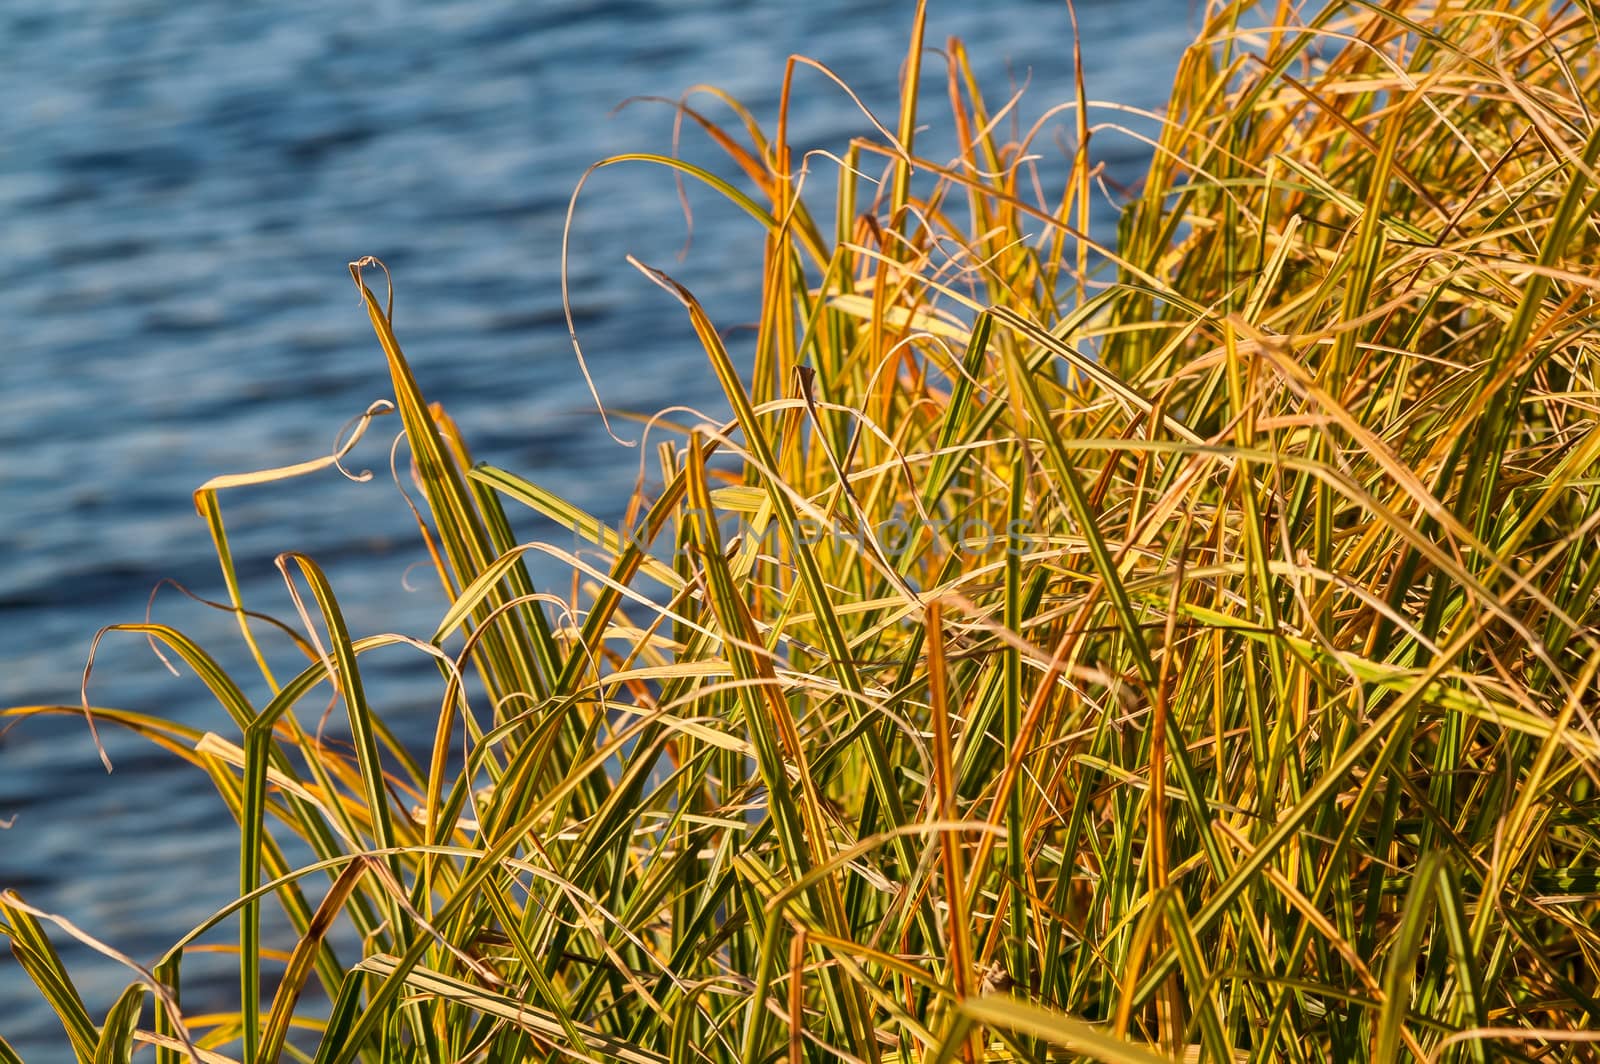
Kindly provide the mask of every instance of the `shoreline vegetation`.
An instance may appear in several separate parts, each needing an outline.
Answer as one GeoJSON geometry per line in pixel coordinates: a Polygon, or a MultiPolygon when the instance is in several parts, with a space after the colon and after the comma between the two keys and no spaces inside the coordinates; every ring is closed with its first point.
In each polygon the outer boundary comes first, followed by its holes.
{"type": "Polygon", "coordinates": [[[141,734],[209,775],[240,825],[239,901],[142,970],[106,1016],[90,1014],[53,946],[76,931],[10,891],[0,895],[0,933],[58,1016],[77,1061],[623,1061],[629,1064],[808,1061],[1583,1061],[1600,1054],[1600,381],[1600,42],[1594,5],[1499,0],[1332,2],[1303,22],[1291,4],[1211,3],[1180,66],[1144,183],[1125,194],[1114,248],[1087,237],[1106,204],[1092,142],[1120,113],[1079,96],[1031,128],[978,90],[960,41],[928,41],[919,3],[905,59],[899,113],[827,159],[792,155],[785,123],[793,60],[772,130],[715,90],[697,90],[680,115],[743,173],[738,185],[673,157],[620,156],[724,194],[767,231],[753,359],[736,358],[689,290],[642,262],[668,324],[686,315],[734,412],[728,425],[655,426],[654,476],[613,529],[512,471],[474,463],[463,428],[426,400],[390,324],[396,294],[375,259],[351,263],[404,423],[419,529],[451,605],[432,634],[353,633],[314,558],[280,557],[299,615],[273,621],[240,600],[224,522],[228,490],[324,470],[334,459],[211,482],[196,492],[256,674],[231,676],[174,627],[121,623],[203,681],[234,723],[224,736],[105,706],[13,706],[5,720],[66,711],[141,734]],[[396,741],[360,681],[363,655],[402,644],[438,663],[436,741],[419,758],[396,741]],[[206,933],[234,936],[237,1008],[203,1017],[183,1013],[185,947],[206,933]],[[955,130],[957,159],[919,157],[916,130],[933,121],[955,130]],[[526,561],[537,552],[573,566],[571,590],[536,587],[526,561]],[[836,175],[834,216],[814,215],[796,175],[836,175]],[[527,543],[512,531],[533,510],[583,542],[527,543]],[[323,742],[316,720],[331,699],[351,738],[323,742]],[[1047,189],[1033,160],[1060,148],[1065,182],[1047,189]],[[969,524],[1028,533],[976,541],[936,533],[969,524]],[[275,675],[266,662],[292,645],[301,671],[275,675]],[[294,936],[264,934],[264,910],[281,911],[294,936]]]}

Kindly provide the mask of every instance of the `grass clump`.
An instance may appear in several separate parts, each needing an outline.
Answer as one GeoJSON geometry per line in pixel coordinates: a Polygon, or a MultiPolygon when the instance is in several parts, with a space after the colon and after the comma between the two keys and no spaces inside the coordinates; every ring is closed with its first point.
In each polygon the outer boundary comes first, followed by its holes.
{"type": "MultiPolygon", "coordinates": [[[[1493,0],[1326,4],[1305,24],[1290,4],[1210,4],[1112,249],[1088,239],[1097,191],[1084,98],[1065,185],[1045,192],[1026,136],[980,96],[959,42],[926,49],[918,10],[896,126],[845,147],[831,223],[808,208],[781,116],[770,139],[736,103],[730,130],[684,110],[746,174],[748,192],[674,158],[652,160],[721,190],[767,229],[754,364],[741,369],[690,291],[639,264],[686,312],[736,416],[659,445],[659,486],[635,498],[622,536],[511,471],[475,464],[456,425],[424,400],[361,262],[352,269],[385,355],[425,509],[420,524],[452,605],[430,639],[351,633],[315,560],[287,554],[280,563],[303,604],[300,674],[236,681],[174,629],[130,624],[189,663],[235,720],[231,739],[94,706],[90,717],[143,732],[208,771],[241,824],[240,901],[214,920],[238,926],[239,1010],[186,1027],[175,1000],[186,939],[96,1024],[53,954],[41,914],[8,895],[0,928],[61,1017],[78,1060],[120,1060],[147,1041],[161,1059],[738,1061],[1592,1059],[1600,1011],[1597,911],[1600,505],[1596,290],[1600,67],[1592,7],[1493,0]],[[418,762],[393,741],[359,681],[363,654],[404,641],[437,658],[441,680],[436,745],[418,762]],[[528,506],[591,539],[569,600],[534,588],[510,517],[528,506]],[[948,163],[916,154],[922,83],[945,87],[960,155],[948,163]],[[335,694],[350,721],[351,749],[321,744],[298,715],[335,694]],[[263,942],[264,905],[282,907],[299,941],[263,942]],[[339,922],[360,932],[359,957],[328,942],[339,922]],[[318,860],[291,867],[284,833],[300,837],[318,860]],[[156,986],[153,1025],[139,1030],[139,1004],[156,986]],[[332,1008],[296,1004],[316,983],[332,1008]]],[[[217,496],[227,479],[196,494],[213,531],[244,639],[267,631],[239,600],[217,496]]]]}

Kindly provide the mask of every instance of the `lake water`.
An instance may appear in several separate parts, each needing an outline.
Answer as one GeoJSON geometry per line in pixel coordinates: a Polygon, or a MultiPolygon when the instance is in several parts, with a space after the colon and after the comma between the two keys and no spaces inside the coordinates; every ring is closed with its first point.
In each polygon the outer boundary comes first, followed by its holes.
{"type": "MultiPolygon", "coordinates": [[[[102,624],[143,619],[152,589],[169,578],[210,599],[225,596],[206,530],[191,508],[191,491],[212,476],[294,463],[327,453],[341,424],[388,391],[387,373],[344,264],[366,253],[386,259],[397,282],[396,329],[426,393],[452,411],[479,457],[509,467],[610,519],[618,513],[639,461],[604,434],[566,338],[557,274],[568,195],[588,165],[615,152],[671,150],[672,111],[655,103],[610,112],[630,95],[677,96],[695,83],[713,83],[742,98],[771,130],[785,57],[799,51],[830,65],[891,126],[912,3],[857,0],[601,0],[210,3],[12,0],[0,13],[0,658],[0,704],[75,703],[92,636],[102,624]]],[[[207,779],[171,755],[123,735],[104,734],[116,771],[107,776],[80,717],[27,723],[0,737],[0,880],[144,963],[235,895],[236,833],[207,779]]],[[[670,174],[635,164],[598,173],[580,202],[572,244],[572,295],[581,337],[607,406],[648,411],[679,402],[720,413],[716,387],[680,309],[623,262],[628,253],[675,273],[726,327],[754,319],[762,237],[750,220],[696,192],[693,248],[678,261],[686,230],[670,174]]],[[[357,485],[333,472],[223,497],[248,606],[293,616],[273,556],[299,549],[324,564],[355,632],[429,633],[442,608],[436,592],[407,590],[407,571],[426,558],[386,467],[391,418],[349,460],[381,475],[357,485]]],[[[1072,95],[1069,17],[1060,0],[933,1],[927,43],[962,36],[995,105],[1025,80],[1024,123],[1072,95]]],[[[1158,108],[1196,23],[1190,0],[1078,0],[1090,97],[1158,108]]],[[[125,635],[104,642],[89,691],[93,700],[231,734],[226,718],[193,676],[172,677],[139,638],[125,635]]],[[[0,1033],[30,1061],[68,1059],[64,1032],[8,955],[0,954],[0,1033]]],[[[403,736],[431,729],[437,674],[415,655],[373,659],[369,688],[403,736]]],[[[796,77],[795,146],[838,149],[869,126],[843,93],[813,72],[796,77]]],[[[249,673],[232,621],[164,588],[153,615],[190,632],[228,666],[249,673]]],[[[130,976],[93,953],[61,943],[97,1021],[130,976]]],[[[200,956],[186,967],[186,1006],[229,1007],[233,985],[229,958],[200,956]]],[[[1147,153],[1134,139],[1106,131],[1093,144],[1115,179],[1136,179],[1147,153]]],[[[945,133],[941,60],[931,54],[928,121],[945,133]]],[[[690,157],[716,158],[691,134],[690,157]]],[[[834,173],[819,160],[816,180],[831,187],[834,173]]]]}

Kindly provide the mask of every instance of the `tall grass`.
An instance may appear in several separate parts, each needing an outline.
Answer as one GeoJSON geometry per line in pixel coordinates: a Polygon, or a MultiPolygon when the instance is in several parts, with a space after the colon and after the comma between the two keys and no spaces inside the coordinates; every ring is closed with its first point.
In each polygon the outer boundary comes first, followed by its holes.
{"type": "Polygon", "coordinates": [[[791,62],[774,133],[724,96],[682,113],[745,173],[739,188],[676,158],[636,156],[719,190],[766,229],[754,364],[738,366],[693,294],[648,265],[666,316],[685,313],[735,414],[730,424],[689,426],[658,447],[659,485],[631,500],[631,527],[614,531],[514,472],[474,463],[462,435],[412,377],[368,259],[351,266],[387,364],[425,509],[419,523],[452,606],[432,634],[352,633],[317,562],[292,553],[279,560],[303,615],[274,629],[240,601],[219,500],[236,477],[198,491],[245,641],[293,639],[305,657],[298,675],[231,677],[177,630],[129,623],[189,665],[234,719],[226,738],[92,705],[90,720],[138,731],[207,771],[240,824],[240,900],[211,920],[238,928],[239,1009],[185,1024],[178,999],[187,937],[138,978],[103,1023],[88,1013],[50,944],[51,919],[7,894],[0,929],[57,1013],[78,1061],[120,1061],[148,1042],[160,1061],[800,1061],[1103,1060],[1592,1060],[1600,1021],[1600,730],[1600,392],[1597,388],[1600,45],[1593,6],[1496,0],[1330,2],[1305,24],[1290,4],[1210,3],[1111,249],[1087,236],[1105,203],[1090,149],[1104,114],[1077,97],[1065,185],[1043,187],[1043,139],[979,93],[960,42],[932,47],[918,5],[897,117],[841,149],[833,219],[813,214],[786,138],[791,62]],[[360,681],[363,655],[402,642],[439,662],[438,733],[424,764],[396,744],[360,681]],[[511,531],[527,507],[588,539],[582,558],[511,531]],[[336,694],[350,722],[351,746],[323,745],[302,719],[336,694]],[[578,574],[570,597],[533,586],[529,552],[565,557],[578,574]],[[912,133],[930,120],[954,124],[957,159],[920,158],[912,133]],[[282,908],[299,939],[265,941],[264,906],[282,908]],[[295,868],[282,843],[292,833],[317,859],[295,868]],[[360,933],[360,955],[329,943],[339,925],[360,933]],[[298,1004],[315,984],[332,1007],[298,1004]]]}

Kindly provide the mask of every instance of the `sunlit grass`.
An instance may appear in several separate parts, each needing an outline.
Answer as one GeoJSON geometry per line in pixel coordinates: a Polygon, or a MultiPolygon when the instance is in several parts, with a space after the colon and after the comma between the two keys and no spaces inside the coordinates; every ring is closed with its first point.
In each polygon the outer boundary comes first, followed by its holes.
{"type": "Polygon", "coordinates": [[[1054,150],[981,98],[958,42],[935,50],[916,18],[899,115],[839,150],[833,220],[813,215],[786,140],[719,96],[686,115],[746,174],[740,188],[671,157],[630,156],[716,188],[767,230],[755,361],[738,365],[693,294],[649,264],[665,323],[685,313],[734,414],[728,425],[655,426],[657,476],[614,530],[513,472],[474,463],[457,425],[426,401],[404,358],[370,259],[352,265],[404,420],[427,546],[452,605],[433,633],[352,633],[317,562],[291,553],[279,562],[302,610],[278,627],[246,612],[228,550],[222,505],[229,487],[314,472],[310,466],[212,482],[196,493],[260,677],[230,677],[178,630],[129,623],[197,673],[235,722],[227,737],[91,706],[90,719],[143,733],[208,772],[241,825],[240,900],[163,957],[102,1021],[88,1014],[46,935],[70,930],[11,895],[0,901],[0,929],[57,1013],[79,1061],[119,1061],[151,1042],[158,1060],[315,1061],[935,1061],[1079,1056],[1105,1061],[1592,1060],[1600,1017],[1600,730],[1600,390],[1597,386],[1600,43],[1588,8],[1494,0],[1329,4],[1305,25],[1289,5],[1211,4],[1113,248],[1090,243],[1091,218],[1106,211],[1091,135],[1114,112],[1072,103],[1065,184],[1046,189],[1034,155],[1054,150]],[[402,643],[439,662],[438,727],[425,764],[408,756],[359,682],[363,654],[402,643]],[[178,987],[187,943],[225,922],[239,931],[239,1010],[185,1021],[165,990],[142,1028],[138,1009],[154,984],[178,987]],[[589,542],[581,556],[512,533],[528,507],[589,542]],[[958,159],[920,158],[912,132],[935,120],[956,130],[958,159]],[[532,584],[530,551],[576,567],[575,594],[532,584]],[[313,723],[334,696],[349,719],[349,746],[322,744],[313,723]],[[299,647],[304,671],[274,677],[256,640],[299,647]],[[299,940],[263,941],[261,906],[281,907],[299,940]],[[304,839],[318,863],[292,867],[285,833],[304,839]],[[361,955],[329,944],[336,923],[360,934],[361,955]]]}

